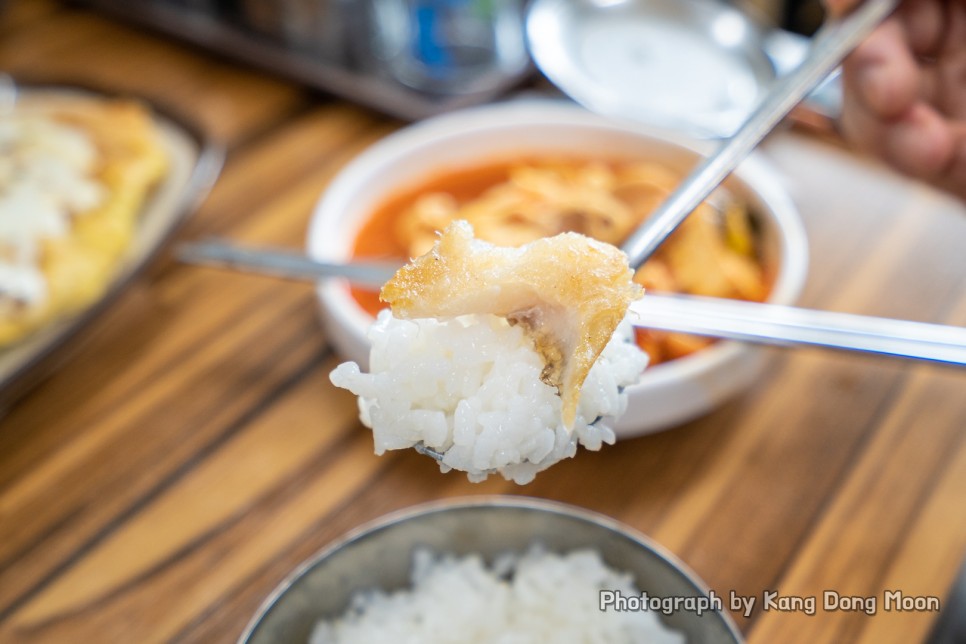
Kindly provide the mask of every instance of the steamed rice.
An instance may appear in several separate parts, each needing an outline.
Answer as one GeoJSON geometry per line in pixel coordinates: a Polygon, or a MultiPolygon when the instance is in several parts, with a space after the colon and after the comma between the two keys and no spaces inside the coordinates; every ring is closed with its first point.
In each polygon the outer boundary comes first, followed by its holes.
{"type": "Polygon", "coordinates": [[[623,388],[636,382],[648,358],[633,342],[631,326],[625,322],[604,349],[582,386],[576,419],[570,432],[561,422],[562,403],[556,389],[540,380],[544,364],[522,327],[510,325],[504,318],[491,315],[470,315],[446,320],[432,319],[399,320],[386,309],[370,328],[370,373],[364,373],[352,362],[342,364],[331,373],[331,382],[357,394],[361,421],[373,430],[376,454],[383,454],[386,450],[410,448],[420,442],[444,455],[440,470],[458,469],[467,472],[470,481],[483,481],[492,470],[520,484],[531,481],[536,473],[565,458],[574,457],[578,443],[591,450],[599,450],[603,443],[613,444],[616,436],[606,420],[621,415],[627,404],[623,388]]]}
{"type": "Polygon", "coordinates": [[[479,642],[502,644],[547,643],[623,643],[684,644],[685,636],[664,626],[655,613],[644,611],[602,611],[597,608],[600,590],[616,590],[627,596],[641,596],[629,574],[619,573],[605,566],[596,550],[578,550],[563,555],[533,549],[521,556],[506,555],[488,567],[480,556],[437,556],[425,550],[415,552],[411,589],[390,593],[374,589],[354,596],[346,613],[337,619],[317,623],[309,644],[377,644],[381,643],[460,644],[479,642]]]}

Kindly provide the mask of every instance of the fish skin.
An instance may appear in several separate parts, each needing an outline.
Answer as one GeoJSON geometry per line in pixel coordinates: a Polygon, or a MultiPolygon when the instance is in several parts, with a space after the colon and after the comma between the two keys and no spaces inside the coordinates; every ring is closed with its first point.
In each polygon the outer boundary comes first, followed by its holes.
{"type": "Polygon", "coordinates": [[[643,289],[635,282],[625,254],[616,247],[573,232],[540,239],[516,248],[495,246],[474,238],[472,226],[464,221],[454,221],[443,232],[431,250],[402,267],[382,289],[379,297],[391,307],[394,316],[406,319],[431,317],[448,318],[471,314],[493,314],[523,326],[545,364],[541,378],[556,389],[562,400],[562,416],[565,428],[572,429],[581,387],[590,369],[624,317],[631,302],[643,296],[643,289]]]}

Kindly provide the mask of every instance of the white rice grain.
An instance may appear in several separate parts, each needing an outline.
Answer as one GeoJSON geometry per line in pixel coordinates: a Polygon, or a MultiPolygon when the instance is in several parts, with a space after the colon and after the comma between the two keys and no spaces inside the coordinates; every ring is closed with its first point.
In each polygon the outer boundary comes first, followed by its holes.
{"type": "Polygon", "coordinates": [[[370,328],[370,374],[362,373],[355,363],[342,363],[331,373],[331,382],[359,396],[360,420],[372,429],[376,453],[409,448],[420,442],[444,455],[440,468],[464,470],[472,481],[482,481],[493,471],[521,484],[531,481],[537,472],[575,454],[578,443],[593,451],[615,441],[615,435],[604,417],[614,418],[623,413],[627,403],[623,388],[636,382],[646,363],[646,356],[632,341],[632,330],[625,323],[605,348],[584,382],[574,427],[568,433],[561,421],[561,401],[555,389],[539,380],[544,364],[523,329],[495,316],[465,316],[449,320],[422,319],[401,321],[384,310],[370,328]]]}
{"type": "Polygon", "coordinates": [[[684,644],[684,635],[663,625],[656,613],[645,611],[603,611],[598,608],[600,590],[615,590],[626,596],[641,596],[630,575],[609,569],[594,550],[577,550],[561,555],[534,548],[522,555],[503,555],[489,567],[480,556],[438,556],[424,549],[415,552],[411,588],[390,593],[375,589],[353,596],[348,612],[336,619],[319,622],[311,635],[310,644],[471,644],[476,643],[517,644],[549,643],[558,644],[684,644]]]}

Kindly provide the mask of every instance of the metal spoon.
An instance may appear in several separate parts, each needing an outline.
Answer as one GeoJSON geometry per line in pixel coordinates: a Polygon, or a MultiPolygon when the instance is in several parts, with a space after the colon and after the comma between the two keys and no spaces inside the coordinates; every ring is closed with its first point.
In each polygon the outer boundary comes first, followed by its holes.
{"type": "Polygon", "coordinates": [[[800,102],[839,65],[846,55],[871,33],[873,29],[895,9],[900,0],[865,0],[856,9],[846,16],[827,21],[813,39],[809,55],[796,69],[777,81],[770,89],[757,109],[732,137],[721,144],[717,151],[700,163],[678,187],[624,243],[622,248],[628,256],[631,266],[640,267],[660,245],[779,123],[800,102]]]}
{"type": "MultiPolygon", "coordinates": [[[[702,297],[648,292],[647,296],[631,305],[633,325],[640,327],[781,346],[801,345],[846,350],[960,366],[966,366],[966,328],[805,309],[793,307],[702,297]]],[[[393,274],[399,265],[384,263],[321,263],[295,253],[246,248],[218,241],[182,244],[177,252],[181,261],[285,278],[310,281],[334,277],[346,278],[360,285],[381,287],[393,274]]]]}

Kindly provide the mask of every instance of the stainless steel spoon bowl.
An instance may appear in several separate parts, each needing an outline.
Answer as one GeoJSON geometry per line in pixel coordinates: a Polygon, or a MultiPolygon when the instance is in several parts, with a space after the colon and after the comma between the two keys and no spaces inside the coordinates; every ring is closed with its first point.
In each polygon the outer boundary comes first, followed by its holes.
{"type": "MultiPolygon", "coordinates": [[[[598,551],[609,568],[630,573],[639,589],[657,597],[681,597],[708,596],[708,588],[678,559],[643,535],[607,517],[570,506],[526,497],[480,496],[467,499],[436,502],[392,514],[353,531],[303,564],[270,594],[238,641],[244,644],[307,642],[316,621],[342,614],[354,592],[372,588],[391,590],[408,587],[413,550],[419,547],[460,555],[479,553],[489,562],[504,552],[523,552],[535,542],[556,553],[588,548],[598,551]]],[[[661,618],[666,626],[684,632],[688,641],[709,644],[734,644],[742,641],[739,633],[725,611],[714,610],[700,614],[681,610],[661,618]]],[[[597,592],[588,592],[588,601],[598,601],[597,592]]]]}

